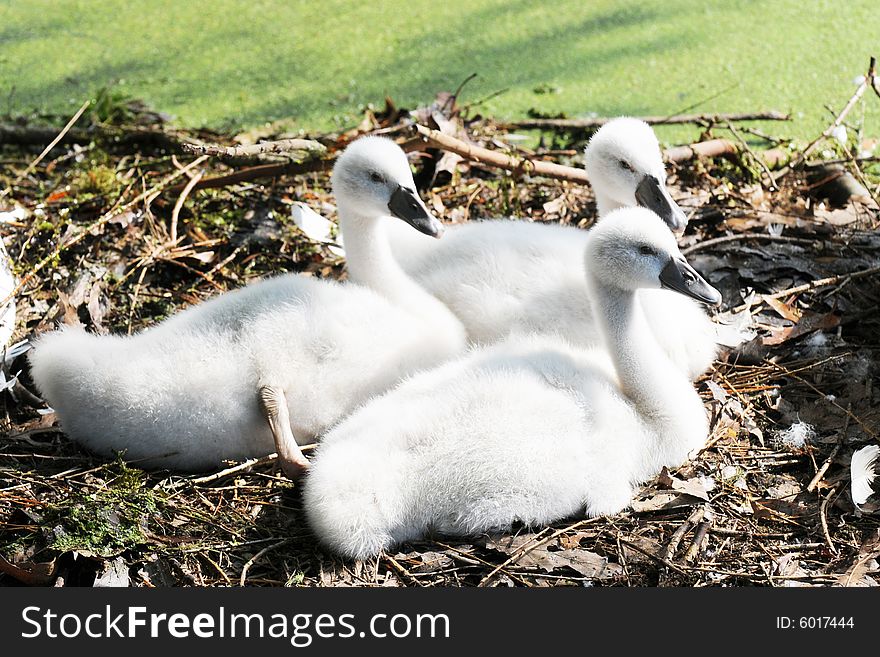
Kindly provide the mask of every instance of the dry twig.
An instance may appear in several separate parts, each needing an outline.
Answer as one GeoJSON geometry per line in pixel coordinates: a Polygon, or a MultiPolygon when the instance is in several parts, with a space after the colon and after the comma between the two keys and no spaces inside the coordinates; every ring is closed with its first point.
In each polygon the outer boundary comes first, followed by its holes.
{"type": "Polygon", "coordinates": [[[468,143],[435,130],[430,129],[420,125],[415,125],[415,129],[422,135],[426,143],[431,146],[455,153],[470,161],[474,161],[511,171],[517,174],[539,175],[555,179],[586,184],[590,183],[583,169],[571,167],[550,162],[532,160],[523,156],[508,155],[468,143]]]}
{"type": "MultiPolygon", "coordinates": [[[[790,115],[777,111],[772,110],[767,112],[712,114],[680,114],[668,116],[646,116],[639,119],[651,125],[685,124],[692,123],[700,124],[736,121],[751,121],[755,120],[774,121],[790,121],[790,115]]],[[[549,129],[565,131],[579,131],[596,129],[613,119],[608,117],[599,118],[571,119],[530,119],[502,124],[503,128],[526,129],[549,129]]]]}
{"type": "Polygon", "coordinates": [[[263,154],[269,154],[288,155],[292,153],[305,151],[310,153],[319,154],[326,152],[326,147],[317,141],[305,139],[285,139],[273,141],[267,141],[245,146],[224,146],[200,143],[191,141],[182,143],[182,148],[190,153],[226,157],[253,157],[263,154]]]}

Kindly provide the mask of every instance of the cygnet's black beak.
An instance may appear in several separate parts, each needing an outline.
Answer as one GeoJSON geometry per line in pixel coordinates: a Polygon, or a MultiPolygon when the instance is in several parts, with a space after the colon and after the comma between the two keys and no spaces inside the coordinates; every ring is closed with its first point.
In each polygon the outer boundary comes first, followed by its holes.
{"type": "Polygon", "coordinates": [[[432,237],[439,238],[443,233],[443,224],[429,213],[415,192],[399,184],[388,204],[388,209],[393,216],[401,219],[423,233],[432,237]]]}
{"type": "Polygon", "coordinates": [[[715,306],[719,305],[722,299],[721,294],[704,280],[684,259],[671,258],[661,272],[660,279],[662,287],[675,291],[707,304],[715,306]]]}
{"type": "Polygon", "coordinates": [[[654,176],[646,174],[636,188],[635,197],[639,206],[652,210],[667,224],[674,233],[682,233],[687,225],[687,218],[683,211],[670,196],[664,184],[654,176]]]}

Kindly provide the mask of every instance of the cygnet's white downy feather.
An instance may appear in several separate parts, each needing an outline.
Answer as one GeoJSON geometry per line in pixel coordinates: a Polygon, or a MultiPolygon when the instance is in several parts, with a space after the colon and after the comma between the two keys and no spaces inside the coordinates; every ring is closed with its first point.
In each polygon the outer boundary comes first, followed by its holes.
{"type": "MultiPolygon", "coordinates": [[[[561,335],[576,345],[591,346],[599,343],[595,319],[585,294],[582,256],[586,238],[585,231],[573,227],[505,219],[495,219],[448,226],[445,239],[437,241],[395,225],[388,233],[393,252],[402,267],[454,312],[464,324],[471,344],[490,344],[512,333],[546,332],[561,335]]],[[[594,135],[585,152],[585,163],[596,197],[600,217],[613,209],[638,205],[637,190],[644,179],[654,180],[676,214],[681,212],[665,192],[666,175],[657,139],[647,123],[622,117],[609,122],[594,135]]],[[[703,309],[691,300],[664,290],[646,290],[638,292],[659,344],[678,366],[695,378],[709,367],[717,354],[715,327],[703,309]]]]}
{"type": "Polygon", "coordinates": [[[415,195],[411,171],[404,153],[390,140],[370,137],[353,142],[340,157],[333,174],[333,189],[338,203],[340,227],[350,243],[348,267],[359,272],[367,285],[344,284],[294,275],[279,276],[221,295],[133,336],[96,336],[70,328],[40,336],[30,356],[33,379],[51,406],[57,410],[62,428],[74,439],[104,456],[120,451],[143,466],[195,470],[215,467],[228,459],[240,459],[269,454],[276,447],[259,403],[259,388],[265,384],[281,388],[285,394],[296,441],[310,442],[370,397],[390,388],[404,375],[443,362],[465,348],[464,329],[447,308],[408,278],[390,256],[382,226],[400,220],[390,216],[393,199],[406,201],[411,220],[421,221],[425,230],[442,230],[415,195]]]}
{"type": "Polygon", "coordinates": [[[7,345],[15,330],[16,318],[16,302],[14,296],[10,297],[16,286],[17,282],[12,270],[12,263],[2,239],[0,239],[0,302],[10,296],[8,301],[0,307],[0,348],[7,345]]]}
{"type": "Polygon", "coordinates": [[[880,452],[880,447],[873,445],[869,445],[858,450],[853,453],[850,466],[852,495],[853,502],[858,506],[864,504],[873,493],[873,482],[876,476],[875,469],[880,452]]]}
{"type": "Polygon", "coordinates": [[[635,487],[665,466],[675,467],[704,445],[708,432],[707,414],[691,382],[658,347],[634,293],[640,288],[659,287],[663,268],[682,261],[672,233],[648,210],[630,209],[611,213],[591,230],[583,256],[591,262],[584,275],[596,305],[603,346],[584,349],[554,335],[516,335],[403,381],[396,388],[362,406],[324,437],[305,481],[305,506],[312,529],[325,544],[347,557],[362,558],[430,533],[470,535],[508,527],[515,522],[539,526],[582,511],[590,515],[617,513],[629,504],[635,487]]]}

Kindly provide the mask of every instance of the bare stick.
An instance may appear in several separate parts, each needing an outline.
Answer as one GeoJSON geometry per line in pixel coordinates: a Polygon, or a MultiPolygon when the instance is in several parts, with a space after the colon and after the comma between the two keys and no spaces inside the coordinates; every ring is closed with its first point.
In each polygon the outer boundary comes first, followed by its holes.
{"type": "Polygon", "coordinates": [[[769,234],[770,233],[756,233],[748,232],[731,235],[705,240],[681,250],[682,255],[686,256],[697,251],[725,243],[751,239],[799,244],[807,246],[812,246],[816,244],[815,240],[811,239],[769,234]]]}
{"type": "Polygon", "coordinates": [[[678,146],[664,150],[663,155],[665,160],[669,162],[682,162],[687,161],[701,157],[706,157],[710,158],[714,157],[731,156],[738,154],[738,148],[732,141],[725,139],[713,139],[693,144],[678,146]]]}
{"type": "Polygon", "coordinates": [[[851,404],[847,405],[847,415],[845,415],[844,424],[842,431],[838,438],[837,443],[832,451],[809,483],[806,490],[811,493],[816,487],[832,463],[845,441],[850,422],[851,404]]]}
{"type": "Polygon", "coordinates": [[[774,182],[786,175],[795,168],[803,164],[808,156],[817,146],[821,141],[830,137],[834,130],[840,126],[845,118],[862,96],[869,86],[874,86],[876,74],[876,59],[871,56],[868,72],[864,79],[853,94],[847,103],[834,120],[825,130],[822,134],[811,142],[800,154],[797,158],[788,165],[779,170],[774,177],[774,182]]]}
{"type": "Polygon", "coordinates": [[[587,184],[589,181],[583,169],[565,166],[550,162],[540,161],[534,161],[522,156],[511,156],[474,145],[420,125],[415,125],[415,129],[422,135],[427,143],[433,146],[459,155],[470,161],[474,161],[512,171],[516,173],[538,175],[544,176],[555,179],[587,184]]]}
{"type": "Polygon", "coordinates": [[[685,555],[685,561],[689,563],[693,562],[702,551],[706,537],[712,523],[710,519],[704,518],[698,525],[694,533],[694,536],[691,544],[685,555]]]}
{"type": "MultiPolygon", "coordinates": [[[[777,111],[767,111],[752,113],[702,114],[681,114],[669,116],[653,116],[641,117],[640,120],[652,125],[699,123],[719,123],[727,121],[750,121],[754,120],[785,121],[790,120],[790,115],[777,111]]],[[[532,119],[507,123],[502,126],[506,128],[529,129],[550,129],[566,131],[579,131],[598,128],[613,119],[603,116],[602,118],[568,119],[532,119]]]]}
{"type": "Polygon", "coordinates": [[[262,154],[272,154],[287,155],[293,152],[304,151],[315,153],[322,153],[326,151],[326,147],[314,140],[302,139],[286,139],[274,141],[266,141],[251,145],[231,147],[189,141],[181,144],[183,149],[192,153],[226,157],[252,157],[262,154]]]}
{"type": "MultiPolygon", "coordinates": [[[[878,84],[878,76],[874,75],[871,81],[871,86],[879,98],[880,96],[880,84],[878,84]]],[[[876,61],[876,57],[871,57],[869,66],[869,70],[875,70],[876,61]]]]}
{"type": "Polygon", "coordinates": [[[248,470],[256,466],[273,462],[277,459],[277,455],[273,454],[264,457],[250,459],[229,468],[201,477],[193,479],[185,480],[181,483],[196,484],[201,484],[213,482],[233,474],[248,470]]]}
{"type": "MultiPolygon", "coordinates": [[[[841,274],[834,276],[815,280],[807,283],[770,294],[760,295],[761,300],[770,299],[778,299],[787,296],[834,285],[839,283],[871,276],[880,273],[880,266],[876,266],[867,269],[847,274],[841,274]]],[[[739,312],[747,308],[749,304],[743,304],[733,309],[734,312],[739,312]]]]}
{"type": "Polygon", "coordinates": [[[264,386],[260,387],[259,394],[261,407],[268,422],[272,433],[282,470],[292,480],[296,480],[304,474],[310,467],[309,462],[303,454],[293,434],[290,423],[290,418],[286,398],[282,389],[276,386],[264,386]]]}
{"type": "Polygon", "coordinates": [[[15,179],[9,186],[0,193],[0,199],[9,194],[13,187],[17,184],[35,168],[55,146],[59,143],[78,120],[90,105],[91,101],[87,99],[83,104],[68,122],[60,132],[29,166],[20,174],[15,179]]]}
{"type": "Polygon", "coordinates": [[[425,586],[416,577],[392,556],[386,553],[382,555],[382,556],[402,578],[417,586],[425,586]]]}
{"type": "Polygon", "coordinates": [[[264,548],[258,552],[250,559],[244,565],[240,576],[239,585],[243,587],[245,584],[247,578],[247,574],[252,565],[269,552],[289,542],[292,539],[286,538],[264,548]]]}
{"type": "Polygon", "coordinates": [[[842,274],[830,277],[815,280],[811,282],[790,288],[768,295],[762,295],[762,298],[769,298],[776,299],[793,294],[797,294],[823,287],[834,285],[843,281],[852,280],[874,275],[880,272],[880,265],[867,269],[848,274],[842,274]]]}
{"type": "Polygon", "coordinates": [[[674,533],[667,545],[661,553],[661,557],[668,560],[673,557],[682,539],[688,531],[703,519],[704,511],[704,507],[699,505],[674,533]]]}
{"type": "Polygon", "coordinates": [[[820,507],[820,520],[826,542],[833,554],[838,555],[838,550],[834,545],[829,532],[827,517],[827,509],[832,497],[838,492],[838,487],[834,487],[823,500],[820,507]]]}
{"type": "Polygon", "coordinates": [[[170,240],[171,244],[176,244],[177,240],[177,236],[178,220],[180,212],[189,194],[204,174],[204,170],[201,170],[191,177],[189,181],[183,189],[176,202],[172,212],[170,231],[170,240]]]}

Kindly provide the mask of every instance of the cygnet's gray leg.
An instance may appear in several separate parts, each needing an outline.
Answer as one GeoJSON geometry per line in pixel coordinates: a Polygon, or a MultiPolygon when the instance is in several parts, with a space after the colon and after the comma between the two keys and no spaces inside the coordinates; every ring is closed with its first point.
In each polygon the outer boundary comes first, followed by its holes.
{"type": "Polygon", "coordinates": [[[291,428],[287,403],[283,390],[279,387],[266,385],[261,387],[259,391],[261,406],[271,430],[283,472],[291,479],[296,480],[309,469],[309,462],[305,457],[296,441],[291,428]]]}

